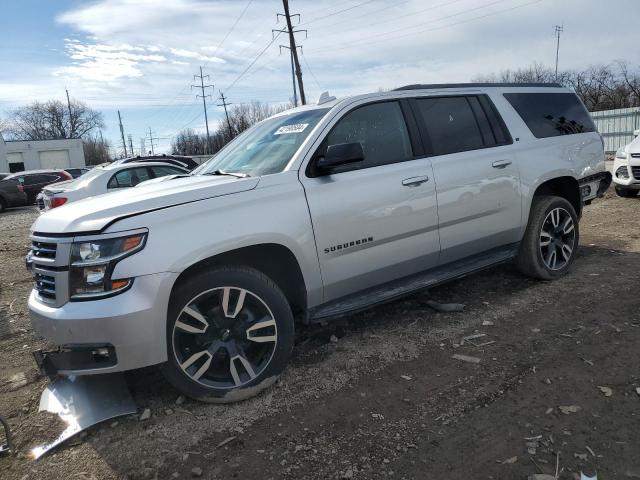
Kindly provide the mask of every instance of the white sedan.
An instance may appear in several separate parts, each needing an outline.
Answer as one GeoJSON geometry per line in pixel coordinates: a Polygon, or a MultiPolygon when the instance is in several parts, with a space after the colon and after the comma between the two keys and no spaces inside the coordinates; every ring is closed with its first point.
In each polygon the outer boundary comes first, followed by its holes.
{"type": "Polygon", "coordinates": [[[179,175],[190,174],[187,169],[161,162],[143,162],[145,163],[108,164],[97,166],[76,179],[54,184],[44,188],[37,198],[37,205],[40,210],[44,211],[64,205],[68,203],[122,189],[133,187],[144,181],[169,175],[179,175]]]}

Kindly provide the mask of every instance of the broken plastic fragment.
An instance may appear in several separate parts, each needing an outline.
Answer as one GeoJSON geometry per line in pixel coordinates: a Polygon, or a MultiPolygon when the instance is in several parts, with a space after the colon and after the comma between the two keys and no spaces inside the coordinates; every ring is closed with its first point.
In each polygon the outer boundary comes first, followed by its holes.
{"type": "Polygon", "coordinates": [[[76,377],[62,377],[49,384],[41,396],[39,411],[46,411],[57,414],[67,424],[67,428],[53,442],[33,448],[31,454],[36,460],[68,439],[85,429],[98,423],[120,416],[136,413],[136,406],[127,387],[122,374],[102,374],[76,377]]]}

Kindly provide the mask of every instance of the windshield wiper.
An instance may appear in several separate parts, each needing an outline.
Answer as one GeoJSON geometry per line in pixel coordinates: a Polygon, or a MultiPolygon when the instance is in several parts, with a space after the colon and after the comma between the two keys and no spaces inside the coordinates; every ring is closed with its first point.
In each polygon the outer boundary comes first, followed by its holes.
{"type": "Polygon", "coordinates": [[[210,175],[219,176],[217,175],[226,176],[233,176],[239,178],[246,178],[251,176],[248,174],[236,172],[228,172],[221,170],[216,170],[214,171],[205,173],[202,175],[210,175]]]}

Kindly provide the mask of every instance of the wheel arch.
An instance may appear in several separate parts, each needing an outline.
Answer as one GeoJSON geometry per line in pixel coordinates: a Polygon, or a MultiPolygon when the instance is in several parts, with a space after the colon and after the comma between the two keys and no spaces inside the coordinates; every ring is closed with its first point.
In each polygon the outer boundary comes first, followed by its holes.
{"type": "Polygon", "coordinates": [[[579,219],[582,212],[582,200],[578,181],[573,176],[559,176],[547,180],[539,184],[536,188],[532,197],[532,200],[529,206],[529,214],[532,207],[534,198],[545,195],[554,195],[564,198],[570,202],[574,208],[579,219]]]}
{"type": "Polygon", "coordinates": [[[244,266],[257,269],[273,280],[283,292],[289,303],[294,316],[307,311],[307,290],[301,267],[294,253],[286,246],[276,243],[261,243],[242,247],[213,255],[195,262],[181,272],[175,281],[171,293],[172,293],[179,284],[187,278],[201,271],[228,265],[244,266]]]}

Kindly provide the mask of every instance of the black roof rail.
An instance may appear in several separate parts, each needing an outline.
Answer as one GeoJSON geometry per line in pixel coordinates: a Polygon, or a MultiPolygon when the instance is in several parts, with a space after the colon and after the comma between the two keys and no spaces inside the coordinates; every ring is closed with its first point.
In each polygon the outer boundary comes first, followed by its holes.
{"type": "Polygon", "coordinates": [[[529,82],[527,83],[462,83],[440,84],[416,84],[408,85],[394,89],[394,91],[410,90],[429,89],[465,88],[484,87],[544,87],[555,88],[562,87],[562,85],[555,83],[541,83],[529,82]]]}

